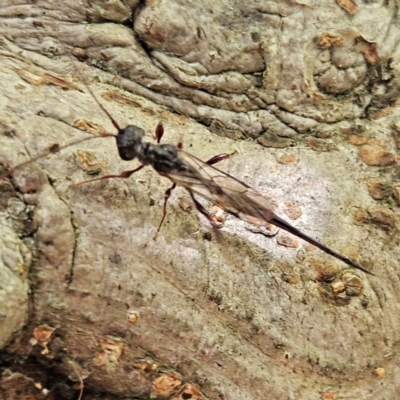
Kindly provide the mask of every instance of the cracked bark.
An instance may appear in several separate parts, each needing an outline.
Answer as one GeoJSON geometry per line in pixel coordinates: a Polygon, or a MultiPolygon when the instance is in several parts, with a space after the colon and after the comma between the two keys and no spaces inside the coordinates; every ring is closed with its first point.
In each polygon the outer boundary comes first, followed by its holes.
{"type": "Polygon", "coordinates": [[[1,182],[1,313],[0,340],[2,345],[0,395],[5,399],[78,398],[81,379],[84,383],[83,398],[163,396],[172,399],[232,399],[397,398],[399,364],[395,356],[399,341],[398,207],[396,189],[399,185],[397,108],[399,63],[397,51],[397,2],[361,4],[349,14],[337,4],[308,6],[289,2],[190,3],[178,1],[85,2],[18,4],[11,0],[0,9],[1,59],[0,162],[6,166],[15,166],[54,144],[63,144],[101,132],[114,132],[112,125],[85,89],[83,78],[121,126],[133,123],[152,133],[160,120],[166,127],[165,142],[182,142],[187,150],[203,160],[222,152],[240,151],[220,167],[259,190],[276,204],[276,212],[310,234],[375,271],[376,279],[348,270],[342,264],[292,238],[250,232],[245,224],[229,216],[222,231],[215,232],[192,210],[182,211],[185,193],[178,189],[171,198],[167,220],[156,243],[151,240],[160,220],[163,195],[170,183],[147,168],[126,180],[102,181],[70,189],[70,185],[100,173],[117,173],[134,167],[119,160],[112,138],[91,140],[21,168],[1,182]]]}

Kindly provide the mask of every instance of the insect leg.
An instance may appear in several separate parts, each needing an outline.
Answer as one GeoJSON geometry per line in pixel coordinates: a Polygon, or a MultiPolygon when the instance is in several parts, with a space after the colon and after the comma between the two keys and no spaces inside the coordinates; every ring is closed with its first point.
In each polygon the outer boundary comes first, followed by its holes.
{"type": "Polygon", "coordinates": [[[207,161],[205,163],[208,165],[212,165],[224,160],[228,158],[237,152],[235,151],[231,153],[224,153],[214,156],[207,161]]]}
{"type": "Polygon", "coordinates": [[[215,216],[208,212],[201,203],[197,201],[192,192],[189,191],[191,197],[198,211],[205,216],[213,227],[220,228],[224,225],[223,224],[215,218],[215,216]]]}
{"type": "Polygon", "coordinates": [[[159,232],[164,221],[166,216],[167,207],[167,203],[172,191],[176,186],[175,182],[165,193],[164,199],[163,210],[163,214],[162,218],[155,235],[152,240],[156,240],[159,232]]]}
{"type": "Polygon", "coordinates": [[[162,137],[164,133],[164,128],[161,122],[159,122],[153,135],[154,141],[155,139],[157,143],[160,143],[162,137]]]}
{"type": "MultiPolygon", "coordinates": [[[[194,197],[192,193],[190,192],[191,197],[198,211],[204,215],[208,220],[213,227],[220,228],[224,225],[223,220],[220,218],[223,214],[222,208],[220,211],[222,212],[221,216],[219,216],[213,213],[209,213],[194,197]]],[[[210,166],[224,160],[228,158],[232,155],[236,153],[236,151],[230,153],[224,153],[214,156],[204,163],[210,166]]],[[[183,148],[180,143],[177,148],[183,148]]],[[[212,207],[215,208],[216,206],[212,207]]]]}
{"type": "Polygon", "coordinates": [[[101,177],[88,180],[76,183],[77,184],[73,184],[69,187],[75,187],[88,183],[101,180],[115,178],[128,178],[134,173],[138,171],[144,167],[146,165],[142,165],[137,168],[133,170],[131,170],[125,171],[118,175],[106,175],[101,177]]]}

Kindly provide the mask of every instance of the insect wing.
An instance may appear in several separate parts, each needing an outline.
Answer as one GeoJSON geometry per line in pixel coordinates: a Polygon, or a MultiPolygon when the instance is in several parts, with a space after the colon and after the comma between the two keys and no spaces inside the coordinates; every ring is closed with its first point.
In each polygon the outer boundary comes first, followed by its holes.
{"type": "Polygon", "coordinates": [[[187,171],[171,171],[167,176],[176,184],[184,187],[191,192],[200,196],[230,213],[247,222],[257,225],[263,225],[273,218],[274,216],[270,202],[258,192],[232,176],[216,168],[205,163],[187,152],[180,150],[178,154],[180,159],[188,167],[187,171]]]}

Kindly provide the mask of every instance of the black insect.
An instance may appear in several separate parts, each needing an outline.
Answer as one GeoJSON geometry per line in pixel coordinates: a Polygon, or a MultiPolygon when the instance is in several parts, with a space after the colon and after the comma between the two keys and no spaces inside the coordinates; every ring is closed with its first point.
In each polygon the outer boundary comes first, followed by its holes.
{"type": "MultiPolygon", "coordinates": [[[[198,195],[223,209],[227,212],[251,224],[258,226],[265,226],[272,224],[308,242],[336,258],[353,267],[372,275],[372,272],[300,231],[279,217],[272,211],[272,207],[269,201],[254,189],[230,175],[212,166],[214,164],[230,156],[227,154],[220,154],[205,162],[183,150],[181,145],[175,146],[167,144],[159,144],[163,134],[163,127],[161,123],[157,126],[155,134],[156,144],[143,141],[145,132],[140,128],[131,124],[122,130],[115,120],[97,99],[87,85],[89,91],[98,105],[109,118],[114,126],[118,131],[117,135],[108,134],[101,137],[115,137],[119,154],[123,160],[130,161],[136,158],[140,161],[141,165],[134,169],[125,171],[117,175],[108,175],[75,184],[75,186],[94,181],[112,178],[128,178],[148,164],[158,173],[168,178],[174,184],[166,191],[163,209],[163,216],[156,233],[155,238],[160,230],[166,215],[167,202],[173,189],[178,185],[184,187],[189,193],[196,207],[210,222],[214,226],[219,226],[213,217],[193,195],[198,195]]],[[[39,155],[25,163],[21,164],[4,174],[0,178],[4,177],[23,165],[44,156],[48,153],[39,155]]],[[[94,138],[92,137],[76,141],[66,146],[67,147],[94,138]]],[[[51,152],[57,152],[63,148],[55,146],[51,152]]]]}

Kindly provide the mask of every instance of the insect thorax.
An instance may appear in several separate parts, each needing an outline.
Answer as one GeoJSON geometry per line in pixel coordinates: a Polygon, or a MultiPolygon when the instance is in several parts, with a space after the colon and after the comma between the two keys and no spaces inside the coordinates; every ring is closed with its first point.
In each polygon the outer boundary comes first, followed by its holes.
{"type": "Polygon", "coordinates": [[[156,145],[149,143],[143,143],[143,152],[139,159],[143,164],[148,164],[152,166],[158,173],[163,174],[167,174],[173,171],[186,171],[187,169],[186,165],[179,159],[176,147],[166,144],[160,145],[156,145]]]}

